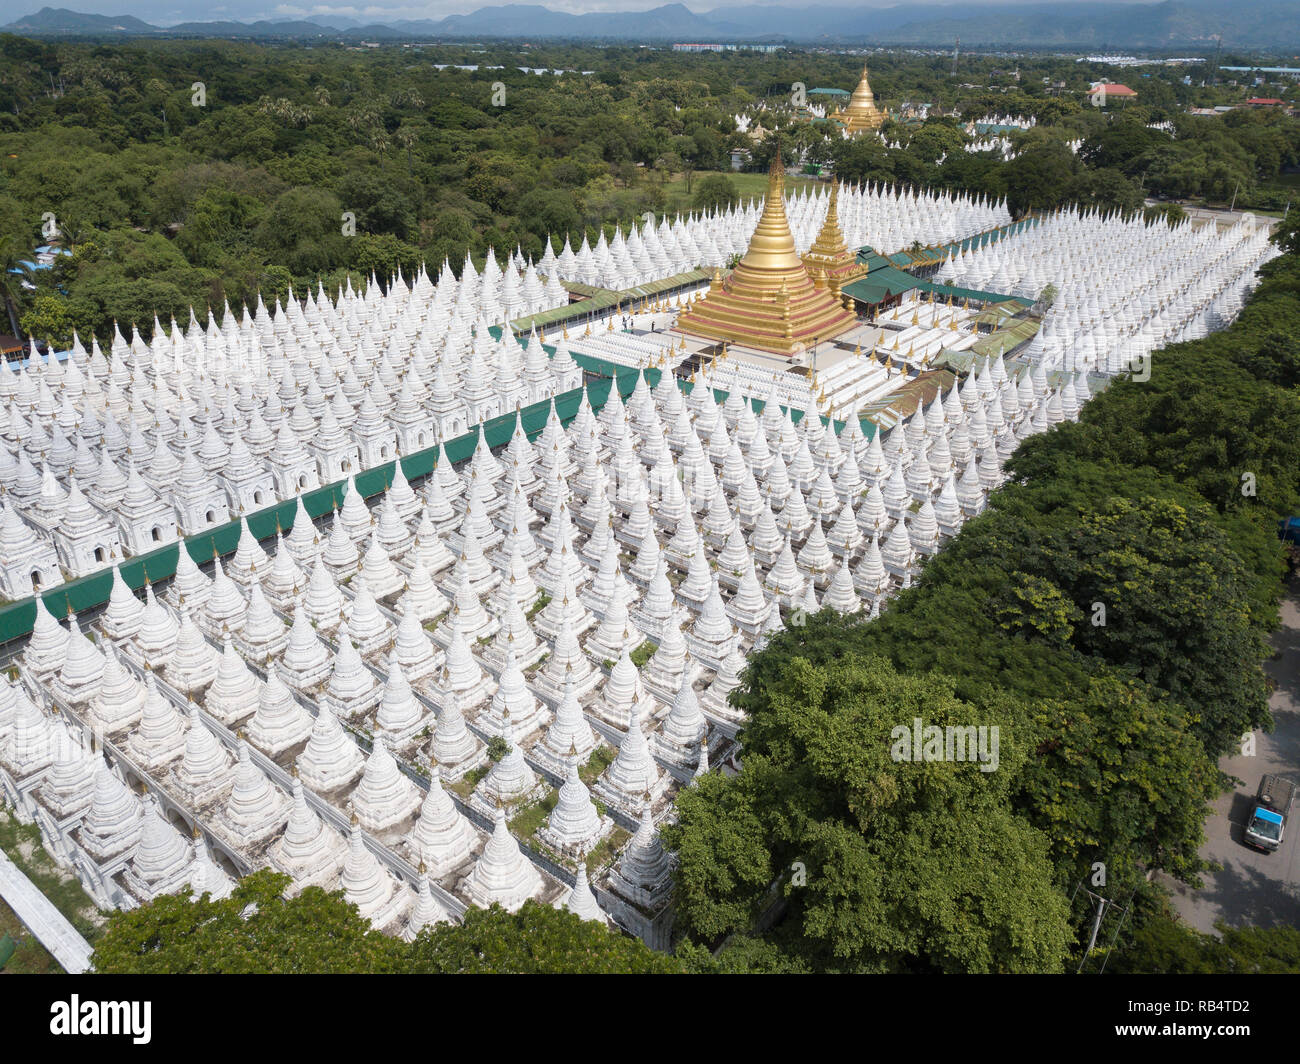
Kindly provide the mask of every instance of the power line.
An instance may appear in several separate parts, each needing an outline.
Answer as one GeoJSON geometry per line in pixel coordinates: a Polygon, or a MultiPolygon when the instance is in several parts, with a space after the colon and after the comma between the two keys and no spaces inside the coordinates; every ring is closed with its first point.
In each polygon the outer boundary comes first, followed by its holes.
{"type": "Polygon", "coordinates": [[[1108,939],[1101,955],[1101,963],[1095,970],[1098,975],[1104,971],[1122,928],[1129,915],[1136,887],[1125,902],[1121,904],[1087,888],[1082,879],[1077,884],[1071,899],[1072,904],[1081,888],[1096,907],[1095,916],[1092,925],[1089,941],[1076,970],[1076,974],[1082,974],[1089,963],[1098,956],[1097,943],[1105,927],[1109,928],[1108,939]]]}

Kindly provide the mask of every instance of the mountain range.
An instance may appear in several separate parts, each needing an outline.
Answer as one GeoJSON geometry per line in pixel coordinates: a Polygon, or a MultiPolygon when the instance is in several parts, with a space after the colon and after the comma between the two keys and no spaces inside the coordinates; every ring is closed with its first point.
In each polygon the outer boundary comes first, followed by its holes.
{"type": "Polygon", "coordinates": [[[907,4],[888,8],[752,6],[696,12],[677,2],[642,11],[571,14],[536,5],[515,4],[492,6],[438,20],[399,20],[386,23],[365,23],[345,17],[310,17],[296,20],[188,22],[157,27],[130,15],[104,16],[48,7],[1,27],[0,31],[36,36],[116,37],[317,38],[347,41],[455,39],[559,39],[620,41],[673,41],[832,44],[876,43],[948,46],[958,37],[967,46],[1108,49],[1209,48],[1219,34],[1229,48],[1286,51],[1300,45],[1300,25],[1294,0],[1166,0],[1156,3],[994,3],[978,5],[907,4]]]}

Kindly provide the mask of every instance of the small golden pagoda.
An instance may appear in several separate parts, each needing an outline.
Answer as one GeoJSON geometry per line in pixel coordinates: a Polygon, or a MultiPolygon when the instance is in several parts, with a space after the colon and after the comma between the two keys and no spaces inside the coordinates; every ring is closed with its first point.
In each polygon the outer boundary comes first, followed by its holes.
{"type": "Polygon", "coordinates": [[[688,334],[787,355],[816,342],[837,336],[855,327],[856,318],[827,287],[816,286],[804,261],[798,256],[786,216],[783,197],[784,170],[779,153],[773,159],[765,205],[747,251],[726,281],[717,270],[707,294],[678,316],[677,327],[688,334]]]}
{"type": "Polygon", "coordinates": [[[832,184],[830,200],[825,220],[817,238],[803,259],[817,287],[827,287],[837,299],[842,298],[842,290],[845,285],[867,273],[867,267],[858,263],[856,254],[848,249],[838,222],[837,207],[839,182],[832,184]]]}
{"type": "Polygon", "coordinates": [[[882,126],[887,116],[887,112],[882,111],[876,106],[873,93],[869,84],[867,68],[864,64],[860,81],[852,93],[848,104],[842,109],[832,114],[831,119],[841,124],[853,135],[876,130],[882,126]]]}

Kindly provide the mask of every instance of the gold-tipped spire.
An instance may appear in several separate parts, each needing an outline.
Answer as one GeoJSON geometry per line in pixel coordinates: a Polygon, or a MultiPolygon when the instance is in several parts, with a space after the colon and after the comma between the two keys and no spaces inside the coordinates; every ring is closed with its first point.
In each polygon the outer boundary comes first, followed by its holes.
{"type": "Polygon", "coordinates": [[[784,171],[779,152],[773,156],[764,208],[746,253],[725,281],[717,270],[706,295],[678,317],[678,326],[684,333],[789,355],[814,337],[829,338],[845,333],[856,324],[856,317],[842,307],[834,293],[816,287],[804,261],[797,254],[783,203],[784,171]]]}
{"type": "Polygon", "coordinates": [[[874,94],[869,83],[867,67],[864,65],[859,82],[845,107],[832,115],[832,119],[839,122],[853,135],[879,129],[887,116],[877,106],[874,100],[874,94]]]}

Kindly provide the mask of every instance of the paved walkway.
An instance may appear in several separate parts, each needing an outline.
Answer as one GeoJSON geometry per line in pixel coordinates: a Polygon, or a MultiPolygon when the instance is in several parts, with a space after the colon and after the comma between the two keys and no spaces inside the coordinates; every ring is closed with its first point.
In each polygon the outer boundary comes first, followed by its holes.
{"type": "Polygon", "coordinates": [[[87,971],[90,965],[91,947],[66,918],[4,853],[0,852],[0,895],[23,923],[68,973],[77,974],[87,971]]]}
{"type": "Polygon", "coordinates": [[[1271,733],[1256,731],[1256,756],[1235,755],[1221,759],[1220,768],[1243,782],[1215,803],[1205,825],[1207,839],[1201,850],[1202,856],[1221,865],[1221,871],[1203,874],[1204,887],[1197,892],[1164,876],[1162,880],[1173,892],[1173,905],[1185,921],[1203,932],[1214,933],[1216,920],[1231,926],[1300,924],[1300,801],[1288,822],[1282,847],[1276,853],[1263,853],[1247,847],[1241,839],[1261,776],[1271,771],[1300,783],[1300,577],[1293,580],[1281,607],[1281,626],[1270,640],[1280,656],[1266,663],[1265,670],[1278,686],[1269,702],[1276,726],[1271,733]]]}

